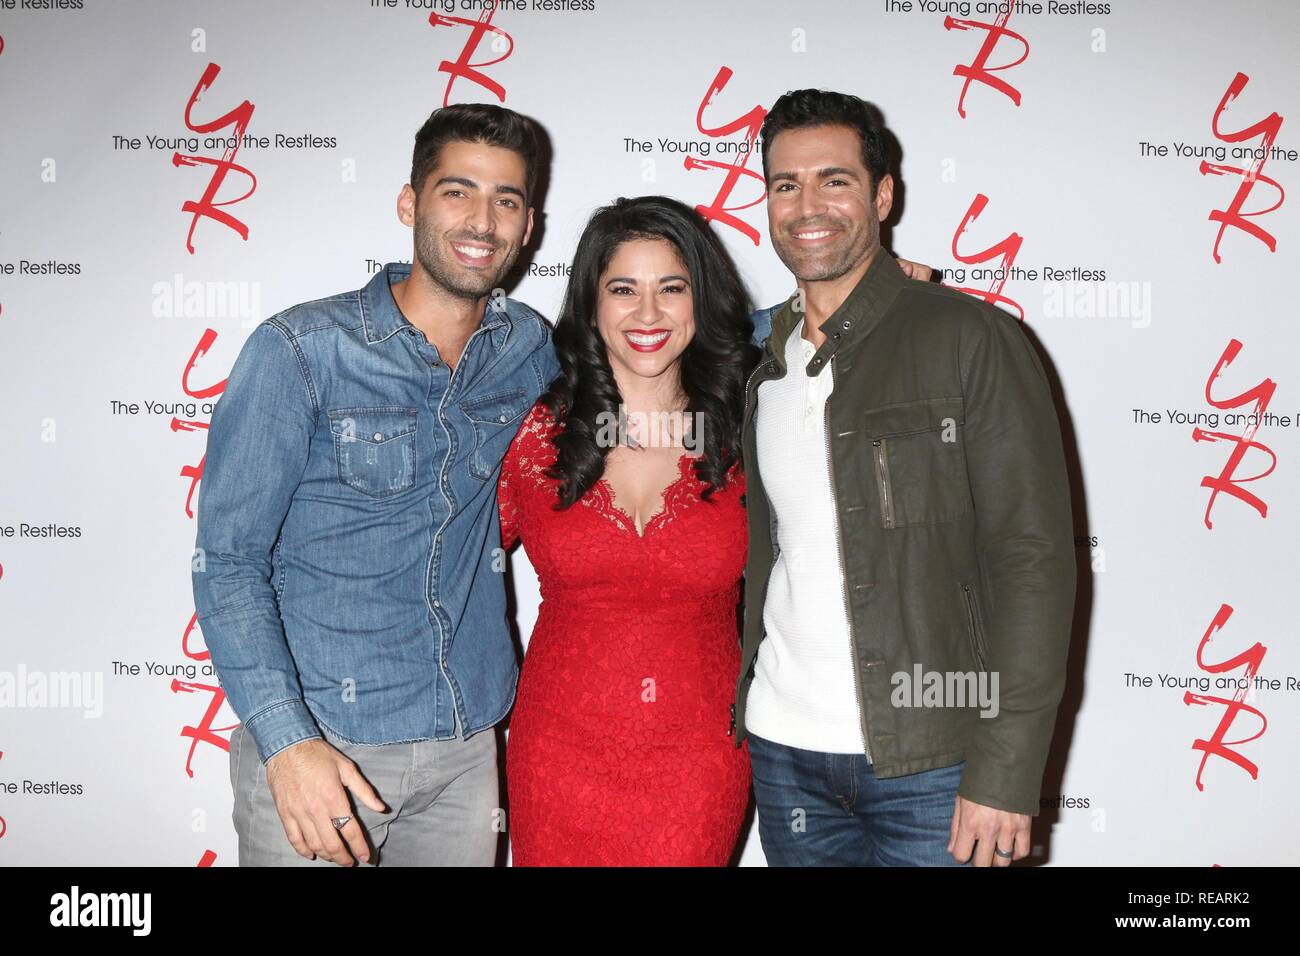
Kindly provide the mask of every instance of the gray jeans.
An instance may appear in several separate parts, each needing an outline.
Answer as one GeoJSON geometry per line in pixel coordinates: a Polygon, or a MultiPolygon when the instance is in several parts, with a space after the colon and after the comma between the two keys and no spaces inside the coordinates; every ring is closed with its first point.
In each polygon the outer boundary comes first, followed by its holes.
{"type": "MultiPolygon", "coordinates": [[[[504,813],[499,807],[496,730],[486,728],[467,739],[434,740],[374,746],[348,743],[323,730],[327,742],[353,761],[390,810],[381,814],[349,796],[357,820],[365,828],[372,849],[371,864],[401,866],[493,866],[499,837],[505,828],[504,813]]],[[[240,866],[337,866],[327,861],[305,859],[294,850],[286,835],[255,746],[242,725],[231,735],[230,772],[234,797],[233,822],[238,835],[240,866]]]]}

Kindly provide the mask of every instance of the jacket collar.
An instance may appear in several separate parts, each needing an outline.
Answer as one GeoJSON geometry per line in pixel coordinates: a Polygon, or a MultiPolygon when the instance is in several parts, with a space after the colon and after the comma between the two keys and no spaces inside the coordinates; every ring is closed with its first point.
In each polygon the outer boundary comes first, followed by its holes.
{"type": "MultiPolygon", "coordinates": [[[[811,376],[815,376],[826,367],[837,350],[866,336],[877,326],[905,284],[906,278],[893,256],[881,246],[863,276],[839,307],[819,326],[827,339],[809,361],[805,371],[811,376]]],[[[771,333],[767,342],[768,359],[777,362],[782,376],[786,373],[785,348],[788,338],[802,316],[794,307],[800,296],[797,290],[773,316],[771,333]]]]}
{"type": "MultiPolygon", "coordinates": [[[[409,277],[412,267],[409,263],[389,262],[361,289],[360,300],[364,332],[367,344],[373,345],[385,341],[395,333],[408,327],[418,332],[398,308],[390,287],[391,283],[401,281],[409,277]]],[[[511,299],[493,294],[489,296],[480,327],[489,331],[494,348],[499,352],[505,345],[512,327],[510,313],[511,299]]]]}

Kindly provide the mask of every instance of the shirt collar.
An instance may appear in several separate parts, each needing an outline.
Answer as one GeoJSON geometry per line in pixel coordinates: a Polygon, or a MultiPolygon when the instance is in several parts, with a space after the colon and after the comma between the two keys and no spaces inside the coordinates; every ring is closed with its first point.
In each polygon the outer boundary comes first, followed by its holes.
{"type": "Polygon", "coordinates": [[[786,349],[787,361],[793,360],[797,361],[801,358],[805,362],[811,359],[815,353],[815,346],[803,337],[803,332],[805,325],[805,317],[801,315],[796,317],[796,322],[790,333],[786,349]]]}
{"type": "MultiPolygon", "coordinates": [[[[873,330],[891,306],[906,282],[906,277],[892,255],[881,246],[877,251],[863,276],[839,307],[819,326],[827,339],[809,361],[806,370],[809,375],[816,375],[827,365],[835,352],[849,342],[858,340],[873,330]]],[[[781,366],[784,375],[786,362],[784,345],[804,314],[794,312],[794,304],[799,295],[796,291],[773,317],[769,347],[773,357],[781,366]]]]}
{"type": "MultiPolygon", "coordinates": [[[[385,341],[395,333],[407,328],[419,333],[398,308],[390,287],[392,283],[404,280],[409,277],[412,267],[409,263],[390,262],[374,275],[362,289],[360,298],[364,332],[367,343],[372,345],[385,341]]],[[[510,315],[511,300],[502,295],[489,295],[480,328],[488,330],[494,348],[499,352],[505,345],[512,327],[510,315]]]]}

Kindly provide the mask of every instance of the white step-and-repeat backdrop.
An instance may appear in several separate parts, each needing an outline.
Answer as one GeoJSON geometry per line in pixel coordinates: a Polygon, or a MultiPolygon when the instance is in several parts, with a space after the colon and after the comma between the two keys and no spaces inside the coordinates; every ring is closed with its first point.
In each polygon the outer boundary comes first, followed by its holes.
{"type": "MultiPolygon", "coordinates": [[[[394,214],[418,125],[445,102],[498,102],[542,121],[555,148],[541,240],[526,276],[509,293],[554,317],[577,235],[591,209],[621,195],[664,193],[699,206],[732,250],[759,305],[781,301],[793,288],[768,239],[758,156],[747,154],[767,107],[785,90],[813,86],[855,93],[877,104],[901,146],[902,208],[889,238],[896,253],[946,269],[945,280],[1019,315],[1050,361],[1075,470],[1080,602],[1066,695],[1034,833],[1039,862],[1240,866],[1298,861],[1300,672],[1296,568],[1300,386],[1295,276],[1300,95],[1300,8],[1289,2],[1072,2],[525,0],[497,4],[395,0],[223,1],[0,0],[0,864],[235,864],[227,744],[234,723],[193,620],[190,567],[208,421],[231,363],[254,324],[290,304],[362,286],[385,261],[411,259],[411,235],[394,214]]],[[[538,598],[533,571],[516,551],[513,573],[522,635],[530,633],[538,598]]],[[[756,831],[740,859],[763,864],[756,831]]]]}

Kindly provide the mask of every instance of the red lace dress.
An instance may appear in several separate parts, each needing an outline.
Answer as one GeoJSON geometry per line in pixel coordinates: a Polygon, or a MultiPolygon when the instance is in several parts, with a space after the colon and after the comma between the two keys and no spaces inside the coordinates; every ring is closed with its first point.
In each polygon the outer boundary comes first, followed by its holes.
{"type": "Polygon", "coordinates": [[[747,544],[743,474],[734,468],[728,484],[704,501],[690,455],[681,456],[679,476],[665,491],[662,509],[638,536],[633,519],[614,504],[611,488],[603,479],[568,510],[554,511],[556,482],[541,473],[557,456],[550,438],[558,426],[540,402],[527,415],[503,462],[499,487],[502,540],[507,549],[519,538],[539,577],[542,602],[522,667],[507,744],[507,777],[512,854],[514,865],[725,865],[731,856],[747,807],[750,779],[748,743],[738,749],[728,732],[740,657],[737,609],[747,544]]]}

